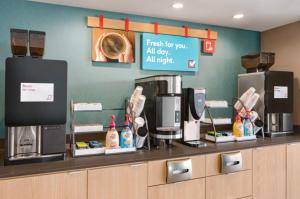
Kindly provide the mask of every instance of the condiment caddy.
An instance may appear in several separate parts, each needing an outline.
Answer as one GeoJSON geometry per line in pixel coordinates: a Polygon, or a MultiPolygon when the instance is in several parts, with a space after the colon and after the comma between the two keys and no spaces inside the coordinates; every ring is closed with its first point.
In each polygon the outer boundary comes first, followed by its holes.
{"type": "Polygon", "coordinates": [[[72,118],[71,127],[71,141],[70,143],[73,157],[87,156],[90,155],[111,154],[135,152],[136,148],[132,145],[132,147],[123,148],[119,147],[119,135],[116,129],[115,116],[111,116],[112,120],[109,126],[109,129],[107,133],[106,143],[102,143],[101,141],[96,140],[92,140],[88,142],[76,141],[76,135],[79,134],[97,133],[101,134],[105,133],[104,130],[105,127],[100,123],[90,124],[76,124],[76,113],[81,112],[99,112],[103,111],[101,103],[89,103],[83,102],[75,103],[71,100],[71,120],[72,118]]]}
{"type": "MultiPolygon", "coordinates": [[[[256,104],[259,99],[259,94],[257,94],[255,89],[251,86],[240,98],[236,98],[236,102],[232,108],[237,112],[234,124],[233,125],[233,132],[217,132],[215,126],[216,125],[209,111],[209,107],[210,106],[206,105],[206,109],[212,124],[214,131],[208,132],[205,137],[205,139],[216,143],[223,142],[230,142],[235,141],[239,142],[242,141],[257,140],[256,134],[261,131],[264,138],[263,124],[254,108],[256,104]]],[[[222,106],[217,107],[221,108],[222,106]]],[[[227,106],[223,106],[225,108],[227,106]]]]}
{"type": "Polygon", "coordinates": [[[217,132],[215,126],[218,125],[224,125],[231,124],[231,118],[213,118],[210,112],[210,109],[225,109],[229,107],[227,101],[218,101],[214,100],[212,101],[206,101],[205,104],[205,109],[209,117],[208,118],[204,120],[204,123],[212,125],[213,129],[213,131],[210,131],[205,135],[205,139],[212,142],[218,143],[227,142],[231,142],[235,140],[235,137],[231,134],[233,133],[225,131],[221,132],[217,132]]]}
{"type": "Polygon", "coordinates": [[[101,143],[99,141],[90,141],[89,143],[83,142],[76,142],[76,135],[79,134],[87,133],[102,132],[104,128],[102,124],[98,123],[90,124],[80,124],[76,123],[76,118],[77,114],[75,113],[84,112],[101,112],[102,110],[102,104],[100,103],[86,103],[84,102],[74,103],[72,99],[71,104],[71,120],[70,149],[71,147],[73,157],[92,155],[104,154],[105,153],[105,149],[101,143]]]}
{"type": "Polygon", "coordinates": [[[137,87],[123,109],[103,109],[101,103],[91,103],[81,102],[75,103],[71,100],[71,136],[70,147],[72,150],[73,157],[92,155],[107,154],[105,155],[133,152],[137,151],[137,148],[143,148],[146,142],[149,150],[150,149],[150,145],[148,125],[146,115],[143,110],[144,106],[145,98],[142,94],[143,87],[137,87]],[[76,115],[80,112],[100,112],[104,110],[122,110],[126,112],[125,117],[124,124],[120,133],[117,130],[117,126],[115,121],[116,117],[112,114],[111,121],[108,127],[104,127],[101,123],[91,124],[80,124],[76,123],[76,115]],[[92,140],[88,142],[76,141],[76,135],[80,133],[96,133],[103,134],[107,128],[108,128],[105,138],[105,143],[96,140],[92,140]]]}

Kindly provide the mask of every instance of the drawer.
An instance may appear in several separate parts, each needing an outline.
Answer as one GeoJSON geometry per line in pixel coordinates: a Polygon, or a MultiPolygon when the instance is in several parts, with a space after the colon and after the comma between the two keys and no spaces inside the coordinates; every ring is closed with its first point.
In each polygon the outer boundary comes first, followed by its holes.
{"type": "Polygon", "coordinates": [[[148,199],[164,199],[168,198],[173,199],[192,199],[190,198],[197,199],[205,199],[205,180],[206,179],[202,178],[201,179],[197,179],[169,184],[164,185],[154,186],[148,188],[148,199]]]}
{"type": "MultiPolygon", "coordinates": [[[[206,156],[206,176],[220,175],[221,174],[221,153],[213,153],[215,154],[210,154],[206,156]]],[[[240,150],[242,157],[242,166],[241,170],[251,170],[252,168],[252,149],[249,149],[245,150],[240,150]]],[[[223,154],[228,154],[233,153],[235,152],[226,152],[223,154]]],[[[237,152],[239,151],[234,151],[237,152]]]]}
{"type": "Polygon", "coordinates": [[[191,156],[193,157],[180,158],[176,159],[164,160],[152,161],[148,163],[148,186],[151,186],[165,184],[167,183],[167,161],[180,160],[184,160],[191,159],[192,165],[192,177],[190,178],[194,179],[198,178],[205,177],[205,156],[191,156]]]}
{"type": "Polygon", "coordinates": [[[248,171],[243,171],[234,173],[208,177],[206,179],[206,199],[233,199],[242,198],[250,196],[252,196],[252,171],[250,170],[246,170],[248,171]]]}

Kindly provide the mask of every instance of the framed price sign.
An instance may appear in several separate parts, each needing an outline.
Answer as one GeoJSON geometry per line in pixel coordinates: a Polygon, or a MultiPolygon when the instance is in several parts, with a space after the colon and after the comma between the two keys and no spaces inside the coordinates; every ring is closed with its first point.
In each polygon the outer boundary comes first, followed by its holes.
{"type": "Polygon", "coordinates": [[[202,49],[203,53],[212,54],[216,53],[215,52],[216,44],[215,40],[210,39],[210,31],[212,30],[208,29],[207,31],[208,37],[208,39],[204,39],[203,42],[203,46],[202,46],[203,48],[202,49]]]}
{"type": "Polygon", "coordinates": [[[215,53],[215,40],[205,39],[203,41],[203,52],[206,53],[211,54],[215,53]]]}

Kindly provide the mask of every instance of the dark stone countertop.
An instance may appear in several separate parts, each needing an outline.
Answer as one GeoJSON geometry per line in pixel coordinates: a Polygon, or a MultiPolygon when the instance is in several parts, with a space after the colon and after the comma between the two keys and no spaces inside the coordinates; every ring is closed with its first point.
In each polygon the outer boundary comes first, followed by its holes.
{"type": "Polygon", "coordinates": [[[294,134],[286,137],[268,138],[264,139],[260,138],[255,141],[247,141],[238,143],[234,142],[228,143],[222,143],[216,144],[208,142],[208,146],[203,148],[195,148],[176,143],[175,143],[173,147],[169,148],[154,149],[150,151],[144,150],[133,153],[103,156],[105,155],[74,158],[68,156],[66,160],[61,161],[38,163],[9,166],[3,166],[3,161],[1,162],[0,169],[0,178],[7,178],[30,175],[65,171],[83,169],[96,167],[109,166],[128,163],[135,163],[147,161],[181,157],[197,155],[202,155],[211,153],[231,151],[252,148],[267,146],[297,142],[300,142],[300,134],[294,134]]]}

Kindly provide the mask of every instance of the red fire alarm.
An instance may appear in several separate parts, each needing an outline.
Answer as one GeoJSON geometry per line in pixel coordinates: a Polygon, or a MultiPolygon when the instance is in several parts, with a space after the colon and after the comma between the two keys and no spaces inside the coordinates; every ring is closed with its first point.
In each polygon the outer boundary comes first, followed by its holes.
{"type": "Polygon", "coordinates": [[[212,30],[208,29],[207,31],[208,35],[208,39],[204,39],[203,42],[203,52],[206,53],[211,54],[215,53],[215,44],[216,46],[215,40],[210,39],[210,31],[212,30]]]}

